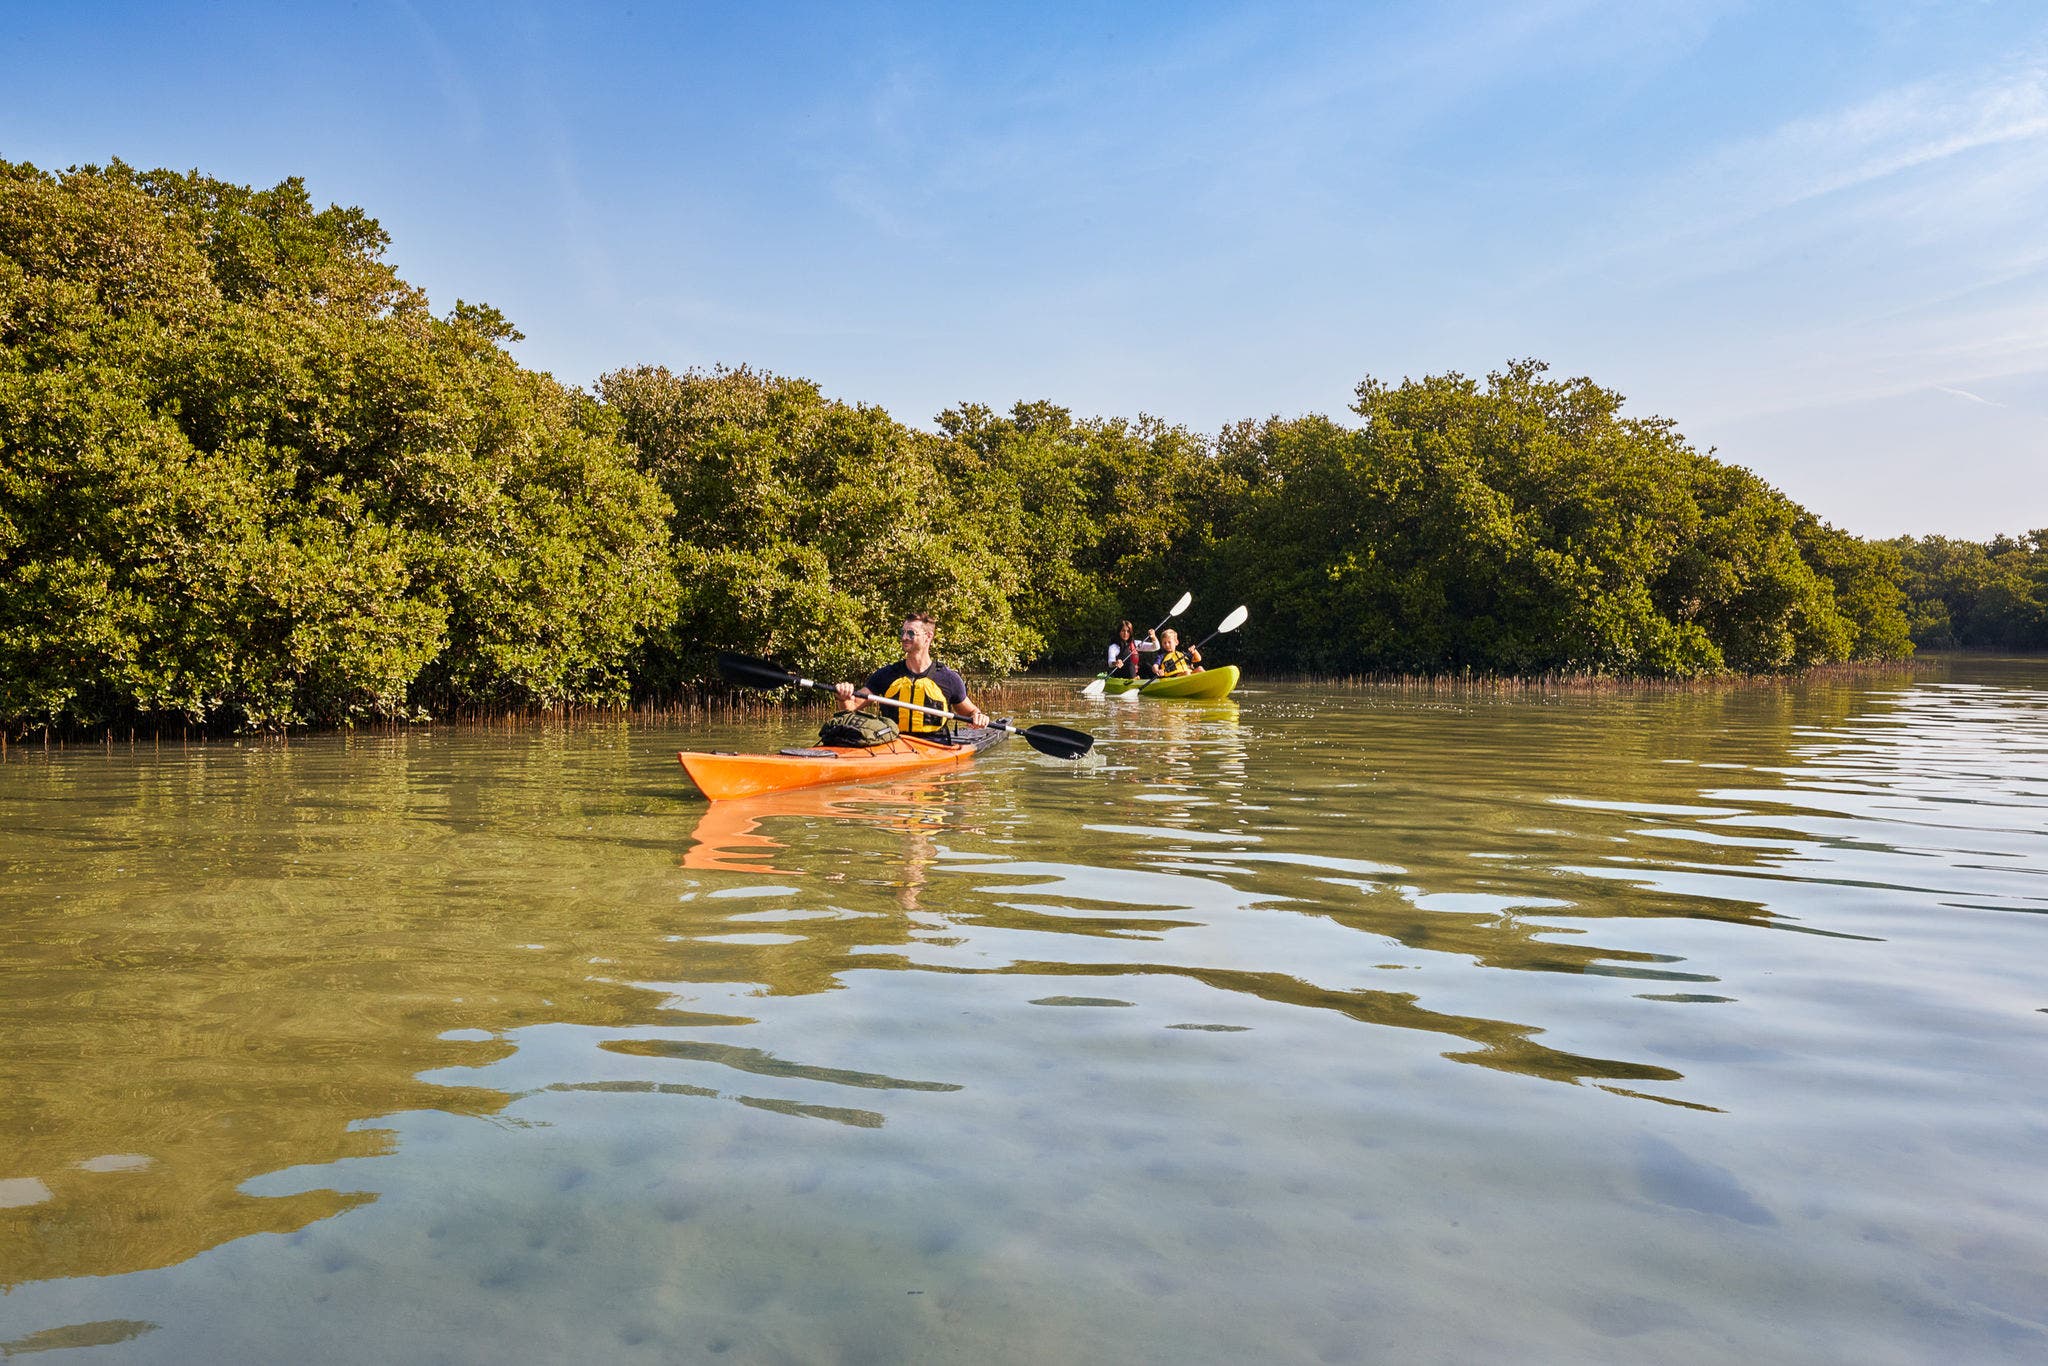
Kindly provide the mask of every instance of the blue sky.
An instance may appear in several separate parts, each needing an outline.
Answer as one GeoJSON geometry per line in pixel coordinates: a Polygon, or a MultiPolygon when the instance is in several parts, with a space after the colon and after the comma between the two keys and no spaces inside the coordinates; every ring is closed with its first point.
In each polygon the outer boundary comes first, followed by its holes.
{"type": "Polygon", "coordinates": [[[1211,433],[1238,418],[1344,411],[1360,378],[1488,371],[1525,355],[1600,381],[1855,533],[1987,536],[2048,526],[2048,6],[2036,0],[1257,4],[957,6],[663,4],[117,4],[12,5],[0,33],[0,156],[53,168],[117,157],[260,185],[301,174],[318,201],[362,205],[392,233],[391,260],[444,309],[459,297],[497,304],[528,334],[518,356],[574,385],[626,364],[746,364],[803,377],[920,426],[953,403],[1047,398],[1085,414],[1154,415],[1211,433]]]}

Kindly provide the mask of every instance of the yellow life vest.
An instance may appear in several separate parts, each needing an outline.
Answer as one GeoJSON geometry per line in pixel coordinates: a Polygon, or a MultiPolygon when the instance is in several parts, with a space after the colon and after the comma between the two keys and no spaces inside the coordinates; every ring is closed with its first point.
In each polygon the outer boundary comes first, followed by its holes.
{"type": "MultiPolygon", "coordinates": [[[[951,704],[937,683],[928,677],[906,676],[892,680],[882,697],[950,711],[951,704]]],[[[911,733],[931,733],[943,730],[949,723],[943,718],[901,708],[885,708],[900,731],[911,733]]]]}
{"type": "Polygon", "coordinates": [[[1169,652],[1162,652],[1157,660],[1156,671],[1159,677],[1175,676],[1191,672],[1191,665],[1183,652],[1176,650],[1169,652]]]}

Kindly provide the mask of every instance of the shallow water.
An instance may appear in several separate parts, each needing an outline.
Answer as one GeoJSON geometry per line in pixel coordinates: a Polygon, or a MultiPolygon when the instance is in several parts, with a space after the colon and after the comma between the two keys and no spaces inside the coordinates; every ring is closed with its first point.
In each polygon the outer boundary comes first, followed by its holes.
{"type": "Polygon", "coordinates": [[[1071,766],[1011,745],[948,777],[710,806],[685,795],[673,750],[802,743],[812,722],[435,730],[394,737],[9,754],[0,787],[0,1349],[106,1362],[551,1361],[2032,1361],[2048,1355],[2048,664],[1974,661],[1850,683],[1592,696],[1323,691],[1253,682],[1226,704],[1030,694],[1028,716],[1094,731],[1097,755],[1071,766]]]}

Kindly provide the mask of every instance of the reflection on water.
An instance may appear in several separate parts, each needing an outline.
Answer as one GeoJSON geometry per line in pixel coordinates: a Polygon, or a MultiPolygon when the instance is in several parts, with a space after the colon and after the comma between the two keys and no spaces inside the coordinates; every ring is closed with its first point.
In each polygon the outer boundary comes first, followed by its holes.
{"type": "MultiPolygon", "coordinates": [[[[88,1348],[106,1360],[389,1359],[1305,1359],[1911,1359],[2032,1360],[2048,1349],[2042,936],[2048,933],[2048,670],[1980,662],[1916,676],[1766,689],[1512,698],[1250,686],[1224,703],[1047,697],[1031,714],[1098,734],[1079,766],[1012,750],[940,777],[706,804],[686,798],[671,729],[619,726],[11,756],[0,772],[0,1031],[0,1349],[88,1348]]],[[[801,718],[686,732],[693,747],[768,748],[809,729],[801,718]]]]}

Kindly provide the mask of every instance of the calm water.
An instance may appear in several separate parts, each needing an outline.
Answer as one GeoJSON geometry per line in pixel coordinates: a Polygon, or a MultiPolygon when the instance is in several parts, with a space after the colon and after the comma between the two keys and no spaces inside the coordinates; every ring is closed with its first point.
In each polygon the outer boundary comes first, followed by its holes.
{"type": "Polygon", "coordinates": [[[1852,683],[1675,694],[1510,698],[1250,686],[1235,703],[1094,702],[1048,690],[1016,710],[1097,733],[1097,755],[1076,767],[1010,745],[949,778],[710,806],[686,796],[673,750],[802,743],[807,723],[533,728],[248,745],[10,753],[0,798],[0,1349],[106,1362],[2042,1361],[2048,1351],[2048,664],[1971,663],[1852,683]]]}

